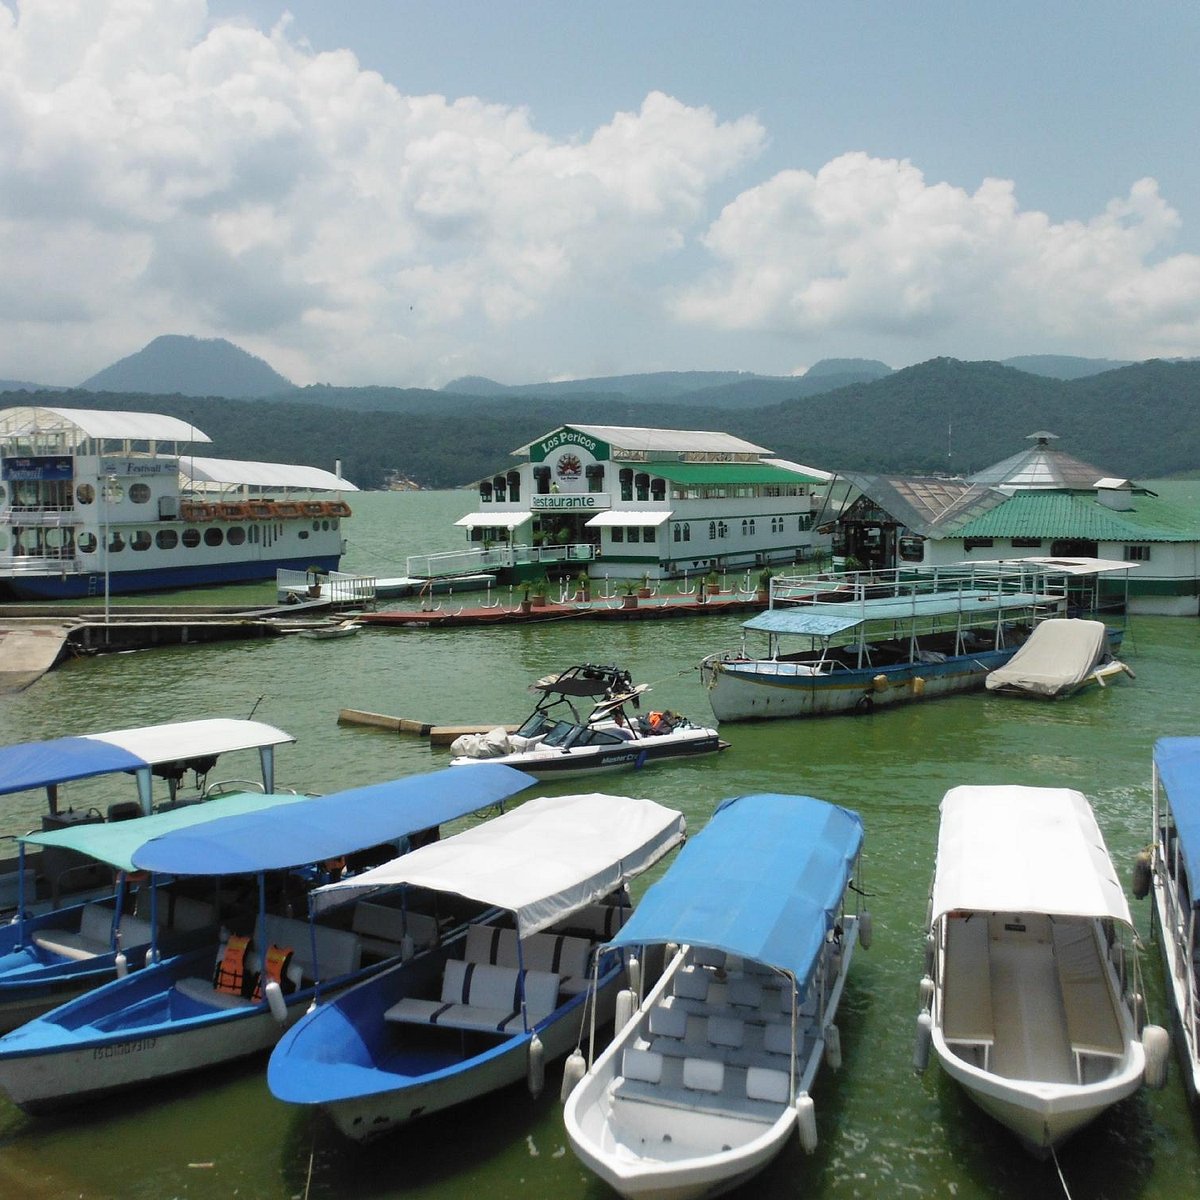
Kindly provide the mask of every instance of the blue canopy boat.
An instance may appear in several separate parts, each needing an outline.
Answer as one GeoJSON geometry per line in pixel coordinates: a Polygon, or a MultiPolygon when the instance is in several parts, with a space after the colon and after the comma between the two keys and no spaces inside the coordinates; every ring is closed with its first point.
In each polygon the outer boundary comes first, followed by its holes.
{"type": "Polygon", "coordinates": [[[707,827],[691,840],[661,881],[652,886],[611,945],[616,948],[660,945],[679,947],[660,978],[568,1097],[564,1117],[571,1146],[584,1163],[623,1196],[685,1198],[724,1192],[756,1174],[776,1155],[797,1125],[806,1150],[816,1146],[815,1115],[808,1093],[823,1055],[834,1068],[840,1065],[840,1041],[834,1021],[855,942],[869,943],[869,915],[846,909],[864,838],[858,814],[806,796],[763,794],[730,799],[719,807],[707,827]]]}
{"type": "Polygon", "coordinates": [[[438,940],[442,930],[435,917],[381,904],[356,905],[340,923],[318,925],[291,917],[288,902],[306,904],[307,884],[290,873],[277,878],[285,893],[268,907],[266,873],[335,860],[429,831],[443,823],[505,800],[533,784],[532,778],[505,766],[485,764],[471,770],[446,770],[220,818],[162,834],[133,851],[135,868],[169,876],[217,876],[218,919],[226,928],[239,924],[237,876],[257,876],[257,902],[242,911],[239,933],[119,978],[59,1007],[0,1038],[0,1085],[25,1111],[40,1112],[236,1059],[269,1048],[324,987],[341,987],[423,942],[438,940]],[[250,987],[229,989],[216,986],[229,962],[229,942],[246,931],[235,973],[250,987]],[[262,984],[263,960],[279,962],[278,977],[262,984]]]}
{"type": "Polygon", "coordinates": [[[541,1089],[543,1065],[576,1045],[589,1014],[594,1026],[610,1019],[625,967],[620,955],[595,952],[629,913],[626,884],[680,843],[686,828],[682,814],[648,800],[598,794],[533,799],[518,810],[356,877],[315,891],[314,902],[322,908],[364,896],[373,888],[417,887],[463,896],[503,911],[503,918],[472,924],[437,947],[354,987],[303,1018],[277,1045],[268,1067],[268,1084],[278,1099],[324,1109],[342,1133],[357,1141],[367,1141],[410,1121],[526,1079],[535,1095],[541,1089]]]}
{"type": "MultiPolygon", "coordinates": [[[[1197,988],[1200,984],[1200,928],[1198,922],[1200,875],[1200,737],[1171,737],[1158,739],[1153,750],[1153,840],[1151,852],[1151,879],[1153,891],[1153,917],[1162,932],[1158,939],[1164,959],[1168,994],[1171,1000],[1186,1084],[1193,1100],[1200,1096],[1200,1014],[1197,988]]],[[[1144,896],[1146,891],[1135,885],[1135,895],[1144,896]]]]}

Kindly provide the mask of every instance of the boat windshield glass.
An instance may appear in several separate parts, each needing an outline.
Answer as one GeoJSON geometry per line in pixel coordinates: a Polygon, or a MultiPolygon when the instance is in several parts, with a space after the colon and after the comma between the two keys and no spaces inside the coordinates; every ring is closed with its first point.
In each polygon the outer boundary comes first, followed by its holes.
{"type": "Polygon", "coordinates": [[[542,742],[542,746],[566,748],[575,743],[581,731],[581,727],[569,722],[562,721],[553,723],[542,742]]]}
{"type": "Polygon", "coordinates": [[[517,731],[518,735],[528,738],[536,737],[544,733],[554,722],[541,710],[537,710],[523,723],[517,731]]]}

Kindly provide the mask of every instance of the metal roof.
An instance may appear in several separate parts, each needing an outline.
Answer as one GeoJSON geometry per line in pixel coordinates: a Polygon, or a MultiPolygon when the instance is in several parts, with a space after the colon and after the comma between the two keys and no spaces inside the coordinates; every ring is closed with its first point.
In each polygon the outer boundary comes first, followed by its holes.
{"type": "Polygon", "coordinates": [[[48,406],[21,406],[0,411],[0,436],[12,436],[43,431],[77,431],[83,438],[208,443],[211,439],[195,426],[177,418],[153,413],[63,408],[48,406]]]}
{"type": "Polygon", "coordinates": [[[1200,541],[1200,513],[1163,500],[1144,491],[1131,493],[1132,508],[1117,511],[1098,501],[1094,492],[1032,490],[1017,493],[1000,506],[969,521],[954,531],[954,537],[1021,537],[1051,539],[1077,539],[1101,542],[1179,542],[1200,541]]]}
{"type": "Polygon", "coordinates": [[[1049,445],[1050,440],[1057,440],[1057,436],[1044,430],[1028,436],[1036,445],[970,476],[970,482],[997,487],[1034,488],[1093,488],[1109,473],[1049,445]]]}
{"type": "Polygon", "coordinates": [[[1008,498],[1005,492],[965,480],[936,477],[893,476],[845,473],[840,476],[908,529],[928,537],[947,536],[948,531],[1005,502],[1008,498]]]}
{"type": "MultiPolygon", "coordinates": [[[[615,450],[638,452],[709,452],[738,453],[762,455],[771,452],[765,448],[722,432],[598,425],[571,424],[567,427],[607,443],[615,450]]],[[[532,447],[546,439],[548,433],[512,451],[514,455],[527,455],[532,447]]]]}
{"type": "Polygon", "coordinates": [[[179,465],[181,478],[193,484],[244,485],[271,488],[289,488],[309,490],[358,491],[357,487],[345,479],[331,472],[309,466],[208,458],[188,455],[181,458],[179,465]]]}
{"type": "Polygon", "coordinates": [[[647,474],[663,478],[673,483],[688,485],[740,485],[824,483],[825,479],[816,475],[804,474],[800,470],[762,462],[710,463],[647,462],[643,468],[647,474]]]}

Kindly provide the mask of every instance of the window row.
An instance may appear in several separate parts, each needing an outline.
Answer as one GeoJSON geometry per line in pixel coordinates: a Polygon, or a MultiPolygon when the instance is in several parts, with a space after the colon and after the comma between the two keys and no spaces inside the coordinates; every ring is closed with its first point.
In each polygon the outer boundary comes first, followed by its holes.
{"type": "MultiPolygon", "coordinates": [[[[252,544],[269,544],[275,540],[270,534],[274,531],[251,525],[248,530],[237,525],[225,530],[219,527],[207,527],[202,530],[194,527],[185,528],[181,533],[173,529],[162,529],[153,535],[147,530],[138,530],[127,540],[122,530],[112,530],[109,536],[108,550],[110,554],[123,552],[127,548],[139,552],[149,550],[153,545],[162,550],[172,550],[180,544],[187,548],[194,548],[202,544],[213,548],[225,544],[240,546],[248,542],[252,544]]],[[[96,553],[100,542],[94,533],[86,532],[79,535],[78,546],[81,553],[88,554],[96,553]]],[[[307,539],[310,535],[308,530],[299,530],[299,539],[307,539]]],[[[329,529],[329,523],[313,521],[314,531],[321,525],[329,529]]]]}

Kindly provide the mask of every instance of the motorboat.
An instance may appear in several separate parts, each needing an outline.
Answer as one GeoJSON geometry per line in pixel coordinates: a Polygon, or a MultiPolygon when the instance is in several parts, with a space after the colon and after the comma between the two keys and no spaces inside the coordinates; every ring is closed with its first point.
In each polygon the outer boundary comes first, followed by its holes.
{"type": "Polygon", "coordinates": [[[483,734],[464,734],[452,743],[452,767],[485,760],[511,765],[544,780],[572,777],[602,771],[637,769],[651,762],[719,752],[729,747],[713,728],[701,727],[671,710],[639,712],[648,685],[634,685],[628,672],[612,666],[581,664],[538,680],[530,689],[540,694],[533,711],[513,734],[500,727],[483,734]]]}
{"type": "Polygon", "coordinates": [[[435,942],[461,919],[453,904],[442,910],[372,903],[357,905],[324,922],[304,920],[310,888],[321,880],[359,865],[356,856],[374,861],[401,852],[409,842],[428,840],[442,823],[501,802],[532,785],[530,777],[506,767],[481,763],[475,771],[440,771],[223,817],[160,834],[132,851],[134,869],[179,880],[209,879],[218,932],[201,948],[155,961],[157,946],[152,939],[148,965],[80,996],[0,1037],[0,1086],[25,1112],[41,1113],[234,1060],[269,1049],[317,998],[382,969],[387,962],[435,942]]]}
{"type": "Polygon", "coordinates": [[[1140,897],[1153,890],[1152,920],[1157,926],[1177,1041],[1184,1079],[1193,1101],[1200,1097],[1200,991],[1200,946],[1198,942],[1198,898],[1195,891],[1200,875],[1200,737],[1167,737],[1156,741],[1152,758],[1153,838],[1149,855],[1149,878],[1134,876],[1134,893],[1140,897]]]}
{"type": "Polygon", "coordinates": [[[365,1142],[425,1116],[525,1080],[535,1095],[542,1087],[545,1065],[579,1045],[585,1029],[610,1022],[628,962],[620,952],[598,953],[629,914],[627,882],[652,866],[684,838],[684,815],[649,800],[593,793],[531,799],[513,811],[355,877],[319,888],[312,897],[318,912],[385,889],[419,889],[471,898],[495,911],[427,951],[341,994],[303,1018],[277,1045],[268,1067],[268,1085],[279,1100],[324,1110],[343,1135],[365,1142]]]}
{"type": "Polygon", "coordinates": [[[857,909],[858,892],[849,890],[858,873],[864,831],[858,814],[807,796],[748,795],[726,801],[645,897],[610,945],[628,952],[658,944],[674,951],[661,978],[645,992],[630,1018],[570,1092],[563,1115],[571,1147],[584,1164],[622,1196],[680,1200],[723,1193],[762,1171],[797,1132],[808,1151],[815,1149],[817,1128],[810,1091],[822,1060],[840,1066],[840,1037],[835,1018],[856,942],[869,943],[870,915],[857,909]]]}
{"type": "MultiPolygon", "coordinates": [[[[774,577],[770,584],[770,607],[742,625],[752,637],[767,635],[766,652],[756,652],[744,633],[740,648],[708,655],[700,665],[701,677],[718,722],[843,714],[864,715],[885,707],[983,688],[987,675],[1008,662],[1039,622],[1066,612],[1075,578],[1043,564],[1012,561],[875,571],[774,577]]],[[[1119,641],[1121,630],[1110,630],[1110,640],[1119,641]]]]}
{"type": "Polygon", "coordinates": [[[1028,639],[1006,664],[992,671],[984,682],[989,691],[1051,699],[1064,698],[1091,687],[1104,688],[1123,676],[1133,678],[1134,673],[1127,665],[1112,656],[1107,627],[1100,621],[1064,617],[1047,619],[1036,626],[1028,639]]]}
{"type": "Polygon", "coordinates": [[[1168,1047],[1161,1027],[1145,1026],[1135,932],[1127,903],[1088,800],[1070,789],[1015,786],[959,786],[943,798],[927,940],[927,974],[922,980],[915,1063],[923,1068],[931,1048],[943,1070],[985,1111],[1013,1132],[1028,1149],[1040,1157],[1140,1087],[1145,1077],[1155,1083],[1168,1047]]]}
{"type": "MultiPolygon", "coordinates": [[[[0,795],[43,790],[47,802],[40,826],[46,832],[105,822],[121,821],[200,802],[229,792],[275,792],[275,748],[295,741],[290,734],[261,721],[211,718],[55,738],[0,747],[0,795]],[[211,774],[222,755],[257,751],[258,779],[211,779],[211,774]],[[125,782],[124,776],[132,776],[135,788],[132,795],[113,801],[112,781],[125,782]],[[167,795],[155,798],[155,779],[166,782],[167,795]],[[194,785],[183,787],[189,773],[194,785]]],[[[0,913],[18,911],[28,914],[61,908],[92,893],[111,895],[113,878],[107,867],[52,841],[43,846],[28,842],[19,853],[0,862],[0,913]]],[[[0,956],[13,949],[12,930],[0,929],[0,956]]]]}

